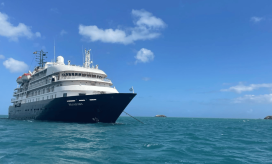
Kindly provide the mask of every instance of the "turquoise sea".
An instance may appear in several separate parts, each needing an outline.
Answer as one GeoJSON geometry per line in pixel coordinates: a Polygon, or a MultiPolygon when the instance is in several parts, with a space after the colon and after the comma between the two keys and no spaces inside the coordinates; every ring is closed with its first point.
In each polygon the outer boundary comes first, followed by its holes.
{"type": "Polygon", "coordinates": [[[58,164],[75,163],[79,164],[96,163],[154,163],[174,164],[175,163],[268,163],[272,163],[272,120],[254,119],[220,119],[198,118],[165,118],[143,117],[136,117],[144,123],[144,125],[129,117],[120,117],[116,124],[107,124],[103,123],[91,124],[85,124],[54,122],[45,122],[30,120],[14,120],[4,119],[8,116],[1,116],[0,123],[0,163],[6,163],[19,164],[23,163],[36,164],[42,163],[46,164],[51,163],[58,164]]]}

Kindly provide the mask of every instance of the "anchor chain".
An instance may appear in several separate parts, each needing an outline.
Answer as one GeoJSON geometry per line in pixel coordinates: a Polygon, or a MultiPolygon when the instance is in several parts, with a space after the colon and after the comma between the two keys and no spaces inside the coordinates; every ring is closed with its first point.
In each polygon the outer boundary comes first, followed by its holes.
{"type": "Polygon", "coordinates": [[[143,125],[144,123],[134,117],[127,113],[128,112],[123,111],[124,113],[138,121],[142,123],[143,125]]]}

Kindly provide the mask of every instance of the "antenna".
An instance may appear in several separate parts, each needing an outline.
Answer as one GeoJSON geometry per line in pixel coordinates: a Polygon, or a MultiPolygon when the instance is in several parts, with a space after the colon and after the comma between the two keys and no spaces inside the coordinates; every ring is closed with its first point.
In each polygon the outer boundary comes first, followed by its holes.
{"type": "Polygon", "coordinates": [[[47,53],[49,52],[45,52],[42,50],[40,51],[34,51],[36,52],[32,53],[36,55],[36,61],[40,63],[38,63],[41,69],[42,67],[43,69],[45,62],[46,64],[45,59],[46,57],[47,59],[46,54],[47,53]]]}
{"type": "Polygon", "coordinates": [[[92,64],[92,69],[93,67],[93,54],[94,53],[90,54],[91,63],[89,64],[92,64]]]}
{"type": "Polygon", "coordinates": [[[85,48],[85,60],[84,67],[86,68],[90,68],[90,63],[91,65],[90,58],[90,53],[91,49],[87,50],[85,48]]]}

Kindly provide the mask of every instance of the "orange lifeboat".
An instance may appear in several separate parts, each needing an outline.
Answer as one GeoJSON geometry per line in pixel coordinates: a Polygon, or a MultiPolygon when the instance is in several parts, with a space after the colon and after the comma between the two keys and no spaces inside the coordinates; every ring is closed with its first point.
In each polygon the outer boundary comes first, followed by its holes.
{"type": "Polygon", "coordinates": [[[31,74],[29,73],[25,73],[21,76],[23,77],[21,78],[23,82],[25,82],[29,81],[30,77],[31,79],[31,74]]]}
{"type": "Polygon", "coordinates": [[[19,84],[23,83],[22,76],[19,76],[16,81],[18,84],[19,84]]]}

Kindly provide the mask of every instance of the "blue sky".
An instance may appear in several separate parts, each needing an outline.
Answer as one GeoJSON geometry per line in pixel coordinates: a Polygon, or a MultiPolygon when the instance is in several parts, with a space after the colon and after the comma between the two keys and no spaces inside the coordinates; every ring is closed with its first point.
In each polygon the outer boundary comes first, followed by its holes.
{"type": "Polygon", "coordinates": [[[42,49],[48,52],[48,62],[53,58],[53,52],[54,38],[56,42],[56,55],[64,56],[66,64],[69,59],[72,64],[82,65],[82,47],[91,48],[95,64],[99,64],[99,68],[105,71],[113,82],[119,92],[129,92],[129,88],[133,86],[137,95],[125,111],[135,116],[153,116],[157,114],[163,114],[174,117],[208,117],[231,118],[262,118],[268,115],[272,115],[272,83],[271,79],[272,61],[272,16],[271,12],[272,1],[257,1],[241,0],[235,1],[219,0],[202,1],[198,0],[164,1],[81,1],[46,1],[42,2],[32,1],[0,1],[0,70],[2,77],[0,83],[1,87],[0,100],[0,114],[7,114],[13,90],[16,86],[16,78],[29,69],[33,69],[36,63],[33,59],[33,52],[42,49]]]}

